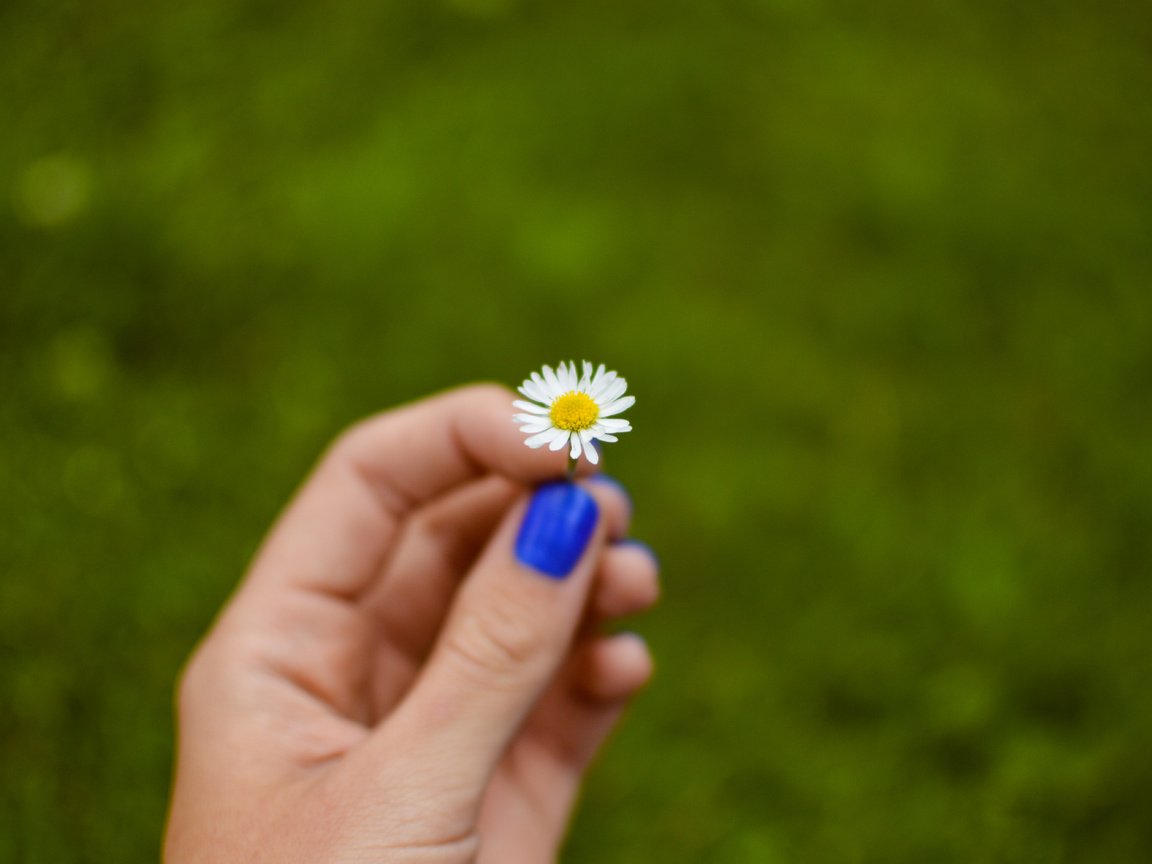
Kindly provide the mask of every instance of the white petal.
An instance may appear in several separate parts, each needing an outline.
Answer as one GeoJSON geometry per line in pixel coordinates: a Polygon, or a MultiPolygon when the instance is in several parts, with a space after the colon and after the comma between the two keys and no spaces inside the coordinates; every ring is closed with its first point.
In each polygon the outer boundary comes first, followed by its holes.
{"type": "Polygon", "coordinates": [[[547,395],[547,386],[540,372],[534,371],[530,375],[531,380],[535,386],[542,394],[547,395]]]}
{"type": "Polygon", "coordinates": [[[552,427],[550,421],[542,421],[544,422],[528,423],[519,427],[519,431],[524,434],[533,435],[541,432],[552,427]]]}
{"type": "Polygon", "coordinates": [[[583,392],[588,393],[591,384],[593,367],[590,362],[585,360],[583,363],[583,372],[578,385],[578,389],[583,392]]]}
{"type": "MultiPolygon", "coordinates": [[[[590,363],[586,363],[583,385],[582,391],[591,395],[596,391],[599,386],[599,372],[594,370],[590,363]]],[[[600,370],[604,369],[601,365],[600,370]]]]}
{"type": "Polygon", "coordinates": [[[516,400],[511,404],[515,407],[532,414],[549,415],[549,408],[532,402],[526,402],[522,400],[516,400]]]}
{"type": "Polygon", "coordinates": [[[597,439],[606,442],[616,442],[619,440],[616,435],[614,435],[600,429],[598,425],[593,427],[589,431],[591,435],[597,439]]]}
{"type": "Polygon", "coordinates": [[[546,392],[549,398],[549,403],[564,393],[564,389],[556,374],[550,366],[545,365],[542,371],[547,387],[546,392]]]}
{"type": "Polygon", "coordinates": [[[576,365],[574,361],[569,361],[566,369],[566,373],[563,382],[565,384],[566,392],[577,389],[578,381],[578,377],[576,365]]]}
{"type": "Polygon", "coordinates": [[[535,449],[552,442],[556,436],[557,432],[563,431],[550,428],[525,440],[526,446],[535,449]]]}
{"type": "Polygon", "coordinates": [[[598,421],[597,425],[601,427],[606,431],[614,433],[631,431],[631,426],[629,422],[623,419],[607,418],[603,418],[598,421]]]}
{"type": "Polygon", "coordinates": [[[551,401],[548,396],[545,388],[537,373],[533,372],[531,380],[525,380],[519,389],[519,391],[528,398],[546,404],[551,401]]]}
{"type": "Polygon", "coordinates": [[[599,454],[592,442],[593,438],[592,434],[588,429],[580,432],[579,436],[583,445],[584,453],[586,457],[591,464],[597,464],[599,460],[599,454]]]}
{"type": "Polygon", "coordinates": [[[570,452],[569,456],[573,461],[579,458],[582,452],[581,439],[578,434],[572,434],[570,437],[570,452]]]}
{"type": "Polygon", "coordinates": [[[592,384],[594,388],[602,385],[605,379],[609,377],[615,377],[615,373],[607,372],[604,364],[600,364],[592,377],[592,384]]]}
{"type": "Polygon", "coordinates": [[[598,381],[594,381],[590,395],[598,401],[602,398],[603,394],[609,390],[618,377],[615,372],[608,372],[602,376],[597,376],[598,381]]]}
{"type": "Polygon", "coordinates": [[[610,417],[620,413],[628,409],[635,403],[635,396],[628,395],[616,400],[600,409],[599,416],[604,417],[610,417]]]}
{"type": "Polygon", "coordinates": [[[567,430],[556,429],[552,432],[558,433],[548,446],[551,451],[557,451],[563,448],[567,443],[571,433],[567,430]]]}
{"type": "Polygon", "coordinates": [[[627,388],[627,383],[625,379],[621,378],[617,378],[612,384],[605,388],[601,393],[598,401],[602,405],[608,404],[623,395],[627,388]]]}

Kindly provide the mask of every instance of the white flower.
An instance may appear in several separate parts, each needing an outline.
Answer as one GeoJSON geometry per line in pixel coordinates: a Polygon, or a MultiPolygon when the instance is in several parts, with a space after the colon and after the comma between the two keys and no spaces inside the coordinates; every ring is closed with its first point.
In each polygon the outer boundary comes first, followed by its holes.
{"type": "Polygon", "coordinates": [[[533,402],[517,400],[512,404],[525,413],[516,414],[514,420],[521,424],[520,431],[528,435],[525,445],[535,449],[547,444],[553,452],[568,446],[571,460],[577,460],[582,452],[593,465],[600,459],[592,440],[611,442],[618,440],[616,434],[632,430],[629,422],[615,417],[635,403],[634,396],[624,396],[627,386],[626,380],[600,366],[593,372],[592,364],[584,360],[583,374],[578,376],[575,362],[560,363],[556,371],[546,365],[541,373],[535,372],[517,390],[533,402]]]}

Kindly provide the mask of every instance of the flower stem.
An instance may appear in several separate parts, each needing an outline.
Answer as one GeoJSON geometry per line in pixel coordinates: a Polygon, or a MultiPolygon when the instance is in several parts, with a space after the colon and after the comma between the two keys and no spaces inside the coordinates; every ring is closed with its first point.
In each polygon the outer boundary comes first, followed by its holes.
{"type": "Polygon", "coordinates": [[[578,461],[570,456],[568,460],[567,471],[567,479],[570,481],[575,478],[578,461]]]}

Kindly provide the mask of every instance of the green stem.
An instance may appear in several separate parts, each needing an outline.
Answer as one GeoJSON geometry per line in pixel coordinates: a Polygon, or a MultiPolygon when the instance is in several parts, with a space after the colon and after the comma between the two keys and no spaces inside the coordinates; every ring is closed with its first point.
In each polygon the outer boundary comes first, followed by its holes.
{"type": "Polygon", "coordinates": [[[578,460],[569,456],[567,470],[567,477],[569,481],[573,480],[575,477],[578,460]]]}

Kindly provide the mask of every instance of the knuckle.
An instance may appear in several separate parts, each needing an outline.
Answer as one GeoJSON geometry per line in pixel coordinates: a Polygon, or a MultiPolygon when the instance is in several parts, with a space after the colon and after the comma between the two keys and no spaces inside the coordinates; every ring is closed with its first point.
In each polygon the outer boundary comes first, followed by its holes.
{"type": "Polygon", "coordinates": [[[485,381],[472,384],[463,389],[471,392],[480,398],[490,400],[494,402],[504,402],[512,398],[516,398],[510,389],[504,385],[493,381],[485,381]]]}
{"type": "Polygon", "coordinates": [[[525,608],[523,604],[513,601],[492,603],[486,608],[464,613],[457,626],[449,632],[448,649],[470,672],[479,675],[487,683],[517,683],[541,663],[548,654],[550,640],[547,626],[539,614],[525,608]]]}
{"type": "Polygon", "coordinates": [[[337,434],[330,444],[326,454],[328,458],[338,460],[355,453],[361,449],[363,440],[371,436],[378,425],[380,420],[380,414],[360,419],[348,425],[337,434]]]}

